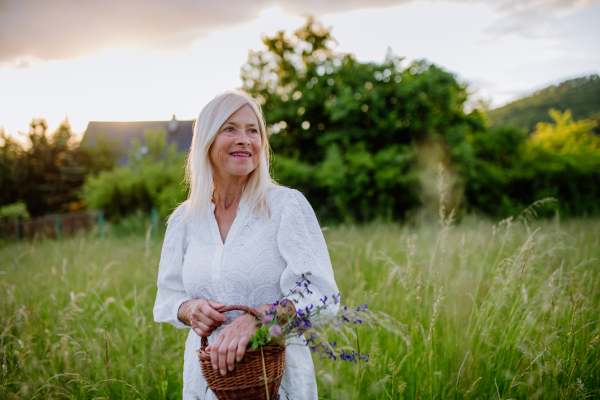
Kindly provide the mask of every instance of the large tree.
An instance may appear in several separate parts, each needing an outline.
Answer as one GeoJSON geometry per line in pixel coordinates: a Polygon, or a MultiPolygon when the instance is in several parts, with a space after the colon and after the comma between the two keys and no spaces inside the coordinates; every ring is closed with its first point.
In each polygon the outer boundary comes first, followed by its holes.
{"type": "Polygon", "coordinates": [[[466,86],[457,81],[454,75],[424,61],[409,63],[389,51],[382,63],[358,62],[353,55],[336,52],[330,30],[310,17],[303,26],[291,34],[280,32],[271,37],[263,36],[264,50],[250,53],[247,62],[242,68],[243,88],[252,93],[262,104],[267,122],[271,145],[275,152],[274,175],[281,183],[299,188],[310,197],[318,212],[330,218],[364,220],[379,216],[400,217],[423,201],[423,177],[414,169],[420,155],[433,153],[420,150],[436,147],[441,155],[438,161],[451,160],[458,175],[473,166],[471,146],[469,142],[473,132],[484,129],[484,120],[478,111],[465,113],[466,86]]]}
{"type": "Polygon", "coordinates": [[[29,142],[24,145],[3,133],[0,134],[0,206],[23,202],[32,216],[39,216],[49,213],[74,211],[85,205],[80,199],[80,192],[86,175],[113,168],[119,154],[110,143],[103,142],[93,148],[85,148],[79,147],[68,120],[63,121],[54,132],[49,133],[46,121],[42,119],[32,119],[27,136],[29,142]]]}

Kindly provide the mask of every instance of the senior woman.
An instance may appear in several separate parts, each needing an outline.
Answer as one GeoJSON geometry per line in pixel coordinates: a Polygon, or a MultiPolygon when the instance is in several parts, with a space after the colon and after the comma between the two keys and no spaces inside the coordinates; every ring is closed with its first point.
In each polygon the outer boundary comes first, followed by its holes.
{"type": "MultiPolygon", "coordinates": [[[[185,345],[183,379],[183,400],[216,398],[207,388],[196,352],[201,347],[201,337],[208,337],[213,367],[224,375],[235,367],[235,362],[241,360],[251,336],[258,328],[254,318],[241,312],[218,313],[226,305],[245,305],[263,312],[287,295],[306,272],[311,272],[312,295],[303,297],[295,296],[288,297],[298,309],[317,302],[324,296],[338,292],[326,244],[314,212],[304,196],[298,191],[277,185],[269,176],[269,146],[260,105],[245,92],[228,92],[216,97],[203,108],[196,122],[186,170],[186,178],[190,188],[188,200],[176,209],[170,217],[160,259],[154,317],[156,322],[167,322],[178,328],[191,328],[185,345]]],[[[286,355],[287,365],[279,391],[282,399],[318,399],[314,368],[309,350],[300,338],[288,340],[286,355]]]]}

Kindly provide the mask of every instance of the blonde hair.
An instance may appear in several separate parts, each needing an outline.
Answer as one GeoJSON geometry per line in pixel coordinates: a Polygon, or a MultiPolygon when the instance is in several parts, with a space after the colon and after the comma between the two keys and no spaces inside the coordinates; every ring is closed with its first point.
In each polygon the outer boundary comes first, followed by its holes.
{"type": "Polygon", "coordinates": [[[220,128],[228,119],[235,112],[245,105],[249,105],[257,117],[261,139],[261,148],[258,166],[250,173],[241,198],[261,217],[269,217],[268,192],[271,187],[278,184],[270,177],[270,146],[267,138],[264,117],[259,103],[247,93],[242,91],[228,91],[217,96],[203,108],[194,124],[192,142],[186,165],[186,182],[189,187],[188,199],[183,203],[170,215],[169,222],[177,210],[187,204],[182,221],[186,221],[190,217],[203,216],[210,207],[214,186],[214,172],[209,157],[209,150],[220,128]]]}

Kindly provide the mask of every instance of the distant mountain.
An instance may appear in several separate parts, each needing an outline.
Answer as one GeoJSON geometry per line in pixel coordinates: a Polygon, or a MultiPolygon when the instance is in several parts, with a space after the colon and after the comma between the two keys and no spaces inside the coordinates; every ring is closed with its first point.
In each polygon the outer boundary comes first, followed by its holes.
{"type": "Polygon", "coordinates": [[[525,128],[532,132],[538,122],[552,122],[548,113],[549,109],[554,108],[563,112],[570,108],[574,120],[578,120],[593,117],[597,119],[600,112],[600,77],[595,74],[588,76],[565,81],[556,86],[550,86],[522,99],[515,101],[504,106],[487,112],[488,117],[493,127],[510,124],[525,128]]]}

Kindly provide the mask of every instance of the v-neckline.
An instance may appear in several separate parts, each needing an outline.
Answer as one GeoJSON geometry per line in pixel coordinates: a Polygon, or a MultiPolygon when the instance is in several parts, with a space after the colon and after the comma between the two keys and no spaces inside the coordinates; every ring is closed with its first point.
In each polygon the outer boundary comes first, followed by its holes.
{"type": "Polygon", "coordinates": [[[218,223],[216,219],[215,212],[216,205],[211,201],[211,218],[213,235],[215,239],[220,245],[221,247],[225,247],[230,241],[230,237],[235,236],[239,228],[240,222],[245,216],[248,207],[244,200],[240,200],[236,213],[235,217],[224,241],[222,240],[220,232],[218,223]]]}

